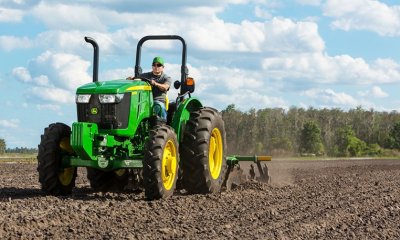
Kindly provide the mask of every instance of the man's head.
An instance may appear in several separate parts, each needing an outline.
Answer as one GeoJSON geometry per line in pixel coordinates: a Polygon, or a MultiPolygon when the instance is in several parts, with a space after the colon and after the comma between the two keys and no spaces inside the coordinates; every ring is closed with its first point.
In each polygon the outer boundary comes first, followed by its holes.
{"type": "Polygon", "coordinates": [[[153,74],[158,76],[161,75],[164,69],[164,60],[160,57],[156,57],[153,59],[152,66],[152,70],[153,74]]]}

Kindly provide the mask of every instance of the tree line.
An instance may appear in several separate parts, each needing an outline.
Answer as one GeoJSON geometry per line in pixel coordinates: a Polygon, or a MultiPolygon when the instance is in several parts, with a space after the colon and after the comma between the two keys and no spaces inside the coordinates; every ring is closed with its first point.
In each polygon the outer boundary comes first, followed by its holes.
{"type": "MultiPolygon", "coordinates": [[[[287,110],[280,108],[267,108],[258,110],[252,109],[244,112],[236,109],[235,105],[231,104],[221,111],[225,123],[227,146],[227,154],[257,155],[270,154],[274,156],[289,156],[310,155],[344,157],[371,156],[390,156],[399,155],[400,145],[400,113],[396,111],[388,112],[381,112],[360,107],[346,111],[337,108],[329,109],[316,109],[311,107],[307,109],[294,107],[287,110]]],[[[9,153],[36,153],[38,149],[25,147],[10,149],[6,148],[6,141],[0,138],[0,154],[9,153]]]]}
{"type": "Polygon", "coordinates": [[[12,148],[7,148],[6,142],[4,139],[0,138],[0,155],[7,153],[17,153],[30,154],[37,153],[37,149],[35,148],[20,147],[12,148]]]}
{"type": "Polygon", "coordinates": [[[287,156],[312,155],[343,157],[396,155],[400,146],[400,113],[395,111],[389,112],[379,112],[372,109],[364,109],[359,107],[345,111],[338,108],[330,109],[316,109],[311,107],[307,109],[294,107],[287,110],[280,108],[269,108],[257,110],[253,109],[243,112],[236,109],[234,104],[230,104],[222,113],[225,124],[228,154],[270,154],[274,156],[287,156]]]}

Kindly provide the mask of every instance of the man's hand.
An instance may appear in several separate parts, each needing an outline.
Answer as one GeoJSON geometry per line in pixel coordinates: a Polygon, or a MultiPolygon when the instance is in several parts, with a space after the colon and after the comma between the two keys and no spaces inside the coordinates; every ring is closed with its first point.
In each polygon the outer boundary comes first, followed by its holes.
{"type": "Polygon", "coordinates": [[[125,79],[127,80],[134,80],[134,77],[130,76],[125,79]]]}
{"type": "Polygon", "coordinates": [[[166,92],[167,90],[168,92],[169,86],[167,83],[159,83],[156,81],[152,79],[151,80],[150,82],[149,82],[151,86],[156,87],[162,91],[166,92]]]}

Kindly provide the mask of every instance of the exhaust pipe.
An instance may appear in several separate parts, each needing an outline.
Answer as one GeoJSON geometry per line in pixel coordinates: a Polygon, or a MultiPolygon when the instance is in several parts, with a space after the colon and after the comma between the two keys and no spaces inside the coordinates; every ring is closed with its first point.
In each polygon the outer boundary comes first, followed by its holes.
{"type": "Polygon", "coordinates": [[[97,43],[93,38],[85,36],[85,41],[89,43],[93,46],[94,51],[93,64],[93,82],[97,82],[98,80],[98,74],[99,56],[99,48],[97,43]]]}

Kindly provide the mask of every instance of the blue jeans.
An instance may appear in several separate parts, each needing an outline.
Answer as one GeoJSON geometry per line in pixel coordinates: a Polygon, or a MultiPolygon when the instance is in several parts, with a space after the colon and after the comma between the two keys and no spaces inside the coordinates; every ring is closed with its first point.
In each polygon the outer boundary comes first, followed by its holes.
{"type": "Polygon", "coordinates": [[[154,100],[153,110],[154,114],[155,114],[164,120],[167,120],[167,113],[165,103],[157,100],[154,100]]]}

